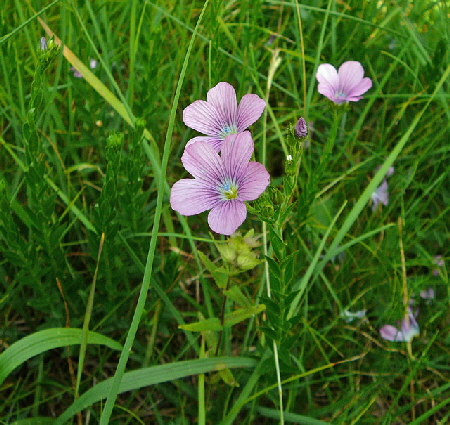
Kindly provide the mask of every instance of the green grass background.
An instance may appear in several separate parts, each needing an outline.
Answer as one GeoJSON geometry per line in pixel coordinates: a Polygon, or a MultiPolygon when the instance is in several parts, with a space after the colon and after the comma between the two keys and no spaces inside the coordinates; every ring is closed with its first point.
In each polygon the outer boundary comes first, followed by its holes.
{"type": "MultiPolygon", "coordinates": [[[[446,265],[434,276],[436,254],[449,261],[450,158],[449,89],[450,3],[446,1],[246,1],[210,1],[194,34],[204,3],[182,1],[67,1],[7,0],[0,10],[1,33],[0,46],[0,272],[1,350],[18,347],[8,359],[0,354],[1,367],[17,359],[0,386],[0,417],[3,423],[49,423],[72,407],[68,423],[107,423],[105,410],[112,409],[109,423],[148,423],[163,424],[218,423],[269,424],[283,421],[295,423],[374,424],[446,423],[449,419],[449,291],[446,265]],[[220,257],[208,228],[206,214],[182,219],[169,206],[169,186],[186,175],[180,160],[186,142],[197,134],[182,123],[182,110],[222,80],[235,86],[238,99],[248,92],[269,99],[265,115],[251,127],[256,159],[266,163],[273,186],[282,187],[287,127],[303,115],[310,126],[309,148],[305,148],[298,174],[297,202],[285,225],[286,252],[293,253],[289,290],[301,290],[283,301],[282,309],[296,314],[287,344],[279,346],[284,412],[281,416],[274,357],[264,333],[264,315],[256,316],[225,331],[222,362],[206,358],[202,335],[178,329],[178,325],[220,315],[222,296],[198,255],[198,250],[220,265],[220,257]],[[333,112],[326,98],[318,94],[315,73],[320,62],[338,66],[347,60],[359,60],[374,86],[346,112],[330,157],[324,157],[333,122],[333,112]],[[410,344],[385,342],[379,335],[380,326],[403,319],[405,299],[415,296],[421,333],[410,344]],[[389,179],[390,205],[372,210],[367,189],[379,166],[394,161],[395,173],[389,179]],[[66,49],[44,65],[39,39],[47,35],[39,18],[61,39],[66,49]],[[78,60],[88,68],[91,57],[100,64],[83,78],[75,78],[70,68],[78,60]],[[368,311],[366,319],[347,323],[338,316],[344,309],[368,311]],[[239,386],[229,385],[212,372],[227,364],[239,386]],[[114,376],[120,359],[126,371],[122,383],[105,380],[114,376]],[[437,297],[429,302],[419,299],[419,292],[432,286],[437,297]],[[281,59],[272,79],[268,74],[276,51],[281,59]],[[87,328],[106,337],[90,343],[87,328]],[[58,329],[58,338],[36,332],[58,329]],[[62,328],[85,329],[79,334],[62,328]],[[76,398],[83,411],[77,417],[76,398]],[[324,173],[316,173],[324,160],[324,173]]],[[[266,290],[263,265],[233,278],[256,305],[266,290]]],[[[262,223],[250,214],[241,229],[262,232],[262,223]]]]}

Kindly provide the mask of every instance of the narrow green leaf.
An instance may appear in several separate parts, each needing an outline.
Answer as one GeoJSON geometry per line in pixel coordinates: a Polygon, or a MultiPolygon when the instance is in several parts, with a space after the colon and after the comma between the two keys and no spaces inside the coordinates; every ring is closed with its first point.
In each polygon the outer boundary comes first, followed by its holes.
{"type": "MultiPolygon", "coordinates": [[[[66,328],[52,328],[33,333],[33,334],[25,337],[14,343],[5,350],[0,356],[0,385],[8,375],[17,367],[32,357],[40,354],[52,349],[64,347],[72,345],[81,344],[82,333],[82,329],[66,328]]],[[[99,344],[104,345],[112,349],[120,351],[122,347],[120,344],[113,340],[96,332],[89,331],[87,344],[99,344]]]]}
{"type": "Polygon", "coordinates": [[[10,425],[50,425],[54,424],[55,420],[54,418],[44,417],[35,417],[33,418],[23,419],[10,423],[10,425]]]}
{"type": "MultiPolygon", "coordinates": [[[[125,373],[121,381],[118,392],[121,393],[134,390],[145,387],[190,376],[216,371],[224,370],[228,368],[251,368],[256,366],[257,362],[253,359],[245,358],[221,357],[217,358],[201,359],[184,361],[151,367],[125,373]]],[[[97,402],[107,397],[113,382],[113,378],[109,378],[93,387],[85,393],[77,400],[55,421],[55,425],[62,425],[79,412],[97,402]]]]}

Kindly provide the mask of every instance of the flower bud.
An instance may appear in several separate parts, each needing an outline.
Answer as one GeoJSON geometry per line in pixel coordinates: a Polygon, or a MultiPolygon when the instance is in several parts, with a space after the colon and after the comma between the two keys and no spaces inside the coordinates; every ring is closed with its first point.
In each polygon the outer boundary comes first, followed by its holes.
{"type": "Polygon", "coordinates": [[[48,50],[48,47],[47,42],[45,38],[46,37],[41,37],[40,42],[40,49],[43,50],[48,50]]]}
{"type": "Polygon", "coordinates": [[[298,139],[301,139],[306,137],[308,133],[308,130],[305,119],[302,117],[300,117],[294,129],[295,135],[298,139]]]}

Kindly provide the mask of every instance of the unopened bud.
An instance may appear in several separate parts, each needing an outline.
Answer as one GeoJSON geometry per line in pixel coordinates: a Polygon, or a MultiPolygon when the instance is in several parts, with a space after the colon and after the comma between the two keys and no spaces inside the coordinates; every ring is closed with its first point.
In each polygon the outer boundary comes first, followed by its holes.
{"type": "Polygon", "coordinates": [[[48,50],[48,47],[47,42],[45,38],[46,37],[41,37],[40,42],[40,49],[43,50],[48,50]]]}
{"type": "Polygon", "coordinates": [[[300,117],[296,124],[294,132],[295,132],[295,136],[299,139],[306,137],[308,133],[308,130],[305,119],[302,117],[300,117]]]}

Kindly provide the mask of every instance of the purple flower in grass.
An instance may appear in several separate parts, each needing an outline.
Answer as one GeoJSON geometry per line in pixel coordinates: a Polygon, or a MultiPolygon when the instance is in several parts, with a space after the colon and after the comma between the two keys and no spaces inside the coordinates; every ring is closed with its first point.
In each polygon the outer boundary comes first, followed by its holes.
{"type": "MultiPolygon", "coordinates": [[[[72,66],[70,69],[73,73],[74,77],[79,78],[83,78],[83,76],[76,68],[72,66]]],[[[98,64],[98,63],[95,59],[91,58],[90,57],[89,65],[91,69],[93,69],[97,68],[98,64]]]]}
{"type": "Polygon", "coordinates": [[[386,206],[388,205],[389,201],[389,199],[388,184],[386,179],[384,179],[382,184],[372,193],[371,197],[373,202],[372,207],[372,209],[374,212],[380,202],[381,203],[386,206]]]}
{"type": "Polygon", "coordinates": [[[391,325],[384,325],[380,330],[380,334],[382,338],[389,341],[398,342],[402,341],[406,342],[410,342],[415,336],[419,335],[420,329],[415,317],[417,316],[417,310],[415,314],[409,306],[408,308],[408,314],[404,318],[401,323],[400,329],[397,328],[391,325]]]}
{"type": "Polygon", "coordinates": [[[364,77],[364,70],[361,64],[356,61],[347,61],[342,64],[338,71],[330,64],[321,64],[317,69],[316,77],[319,83],[318,88],[319,93],[325,96],[335,103],[340,104],[350,101],[357,101],[363,98],[361,95],[371,88],[372,82],[370,78],[364,77]]]}
{"type": "Polygon", "coordinates": [[[200,140],[187,146],[181,159],[184,167],[195,179],[183,179],[176,182],[172,188],[170,197],[171,207],[180,214],[188,216],[198,214],[207,210],[211,210],[208,216],[208,222],[211,229],[219,234],[230,235],[236,231],[246,218],[247,210],[244,201],[256,200],[265,190],[269,183],[270,176],[264,166],[257,162],[249,162],[254,149],[254,144],[249,131],[228,136],[223,140],[221,156],[219,155],[211,144],[204,140],[200,140]]]}
{"type": "Polygon", "coordinates": [[[440,272],[440,269],[444,267],[445,263],[444,260],[441,255],[437,255],[433,257],[433,261],[434,263],[437,267],[433,268],[432,273],[434,276],[438,276],[440,272]]]}
{"type": "Polygon", "coordinates": [[[433,300],[435,297],[435,291],[434,289],[430,287],[420,292],[420,296],[421,298],[429,301],[429,300],[433,300]]]}
{"type": "Polygon", "coordinates": [[[210,143],[217,153],[221,150],[223,141],[229,134],[236,134],[244,131],[260,117],[266,105],[265,101],[255,94],[244,94],[238,106],[235,90],[229,83],[221,82],[207,92],[207,101],[201,100],[195,101],[183,110],[183,121],[187,126],[200,132],[206,135],[193,138],[188,142],[187,146],[198,141],[204,141],[210,143]]]}

